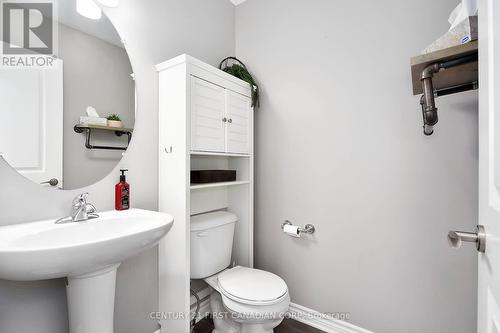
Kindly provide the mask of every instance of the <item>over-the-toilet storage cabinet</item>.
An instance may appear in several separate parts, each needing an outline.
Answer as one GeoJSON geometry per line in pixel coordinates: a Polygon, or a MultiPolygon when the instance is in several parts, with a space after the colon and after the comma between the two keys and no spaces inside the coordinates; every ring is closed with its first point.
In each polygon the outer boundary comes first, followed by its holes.
{"type": "Polygon", "coordinates": [[[155,66],[159,74],[159,210],[173,214],[174,220],[173,227],[161,243],[159,249],[159,292],[162,332],[189,332],[190,295],[190,216],[217,210],[227,210],[236,214],[240,220],[236,223],[232,264],[253,267],[253,110],[251,106],[251,90],[249,84],[199,60],[185,54],[155,66]],[[237,180],[232,182],[190,185],[190,170],[228,169],[237,171],[237,180]]]}

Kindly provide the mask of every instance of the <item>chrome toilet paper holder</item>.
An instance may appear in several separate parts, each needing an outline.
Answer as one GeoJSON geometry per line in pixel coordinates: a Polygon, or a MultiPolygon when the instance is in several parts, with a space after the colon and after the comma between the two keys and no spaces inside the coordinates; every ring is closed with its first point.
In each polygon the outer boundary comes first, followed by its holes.
{"type": "MultiPolygon", "coordinates": [[[[315,233],[315,226],[311,224],[306,224],[304,228],[299,227],[298,229],[300,233],[313,234],[315,233]]],[[[287,220],[286,220],[282,223],[281,227],[282,231],[284,229],[285,225],[293,225],[291,221],[287,220]]]]}

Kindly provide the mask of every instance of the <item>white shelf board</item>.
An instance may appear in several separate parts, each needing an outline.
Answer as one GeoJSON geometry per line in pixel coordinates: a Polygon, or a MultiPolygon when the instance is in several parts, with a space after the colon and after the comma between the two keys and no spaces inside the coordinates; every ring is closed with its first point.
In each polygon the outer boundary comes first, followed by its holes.
{"type": "Polygon", "coordinates": [[[249,157],[252,155],[247,154],[243,154],[227,153],[211,152],[191,151],[191,155],[194,156],[209,156],[236,157],[249,157]]]}
{"type": "Polygon", "coordinates": [[[236,186],[241,185],[250,184],[250,181],[233,181],[229,182],[220,182],[203,184],[191,185],[190,188],[192,190],[221,187],[230,186],[236,186]]]}

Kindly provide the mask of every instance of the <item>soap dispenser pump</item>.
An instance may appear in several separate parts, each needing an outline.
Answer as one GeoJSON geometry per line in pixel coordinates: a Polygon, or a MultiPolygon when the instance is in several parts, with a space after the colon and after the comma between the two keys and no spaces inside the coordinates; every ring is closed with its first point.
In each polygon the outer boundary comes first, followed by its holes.
{"type": "Polygon", "coordinates": [[[120,181],[115,187],[115,209],[120,211],[122,210],[126,210],[130,208],[130,186],[126,181],[126,177],[125,172],[129,171],[126,169],[121,169],[120,181]]]}

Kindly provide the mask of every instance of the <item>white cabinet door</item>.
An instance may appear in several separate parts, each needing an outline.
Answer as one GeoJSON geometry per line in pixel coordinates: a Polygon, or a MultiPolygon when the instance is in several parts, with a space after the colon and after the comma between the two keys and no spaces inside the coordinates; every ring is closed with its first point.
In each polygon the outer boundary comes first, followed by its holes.
{"type": "Polygon", "coordinates": [[[202,151],[224,152],[225,148],[225,137],[224,133],[225,121],[225,89],[221,87],[196,77],[191,77],[191,150],[202,151]]]}
{"type": "Polygon", "coordinates": [[[57,61],[55,67],[50,69],[0,69],[0,98],[2,105],[1,111],[2,119],[0,123],[0,152],[11,166],[26,177],[37,183],[41,183],[54,178],[59,181],[58,187],[62,187],[63,161],[63,68],[62,61],[57,61]]]}
{"type": "Polygon", "coordinates": [[[226,115],[227,119],[226,140],[226,151],[230,153],[250,154],[250,122],[251,100],[250,98],[230,90],[226,90],[226,115]]]}

